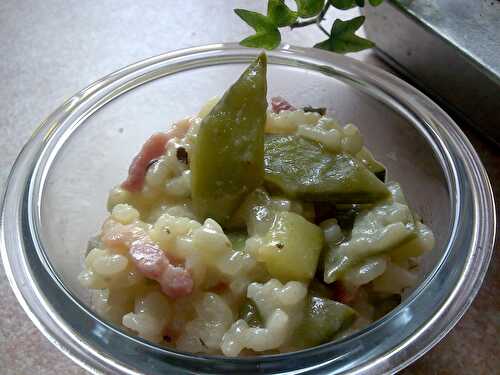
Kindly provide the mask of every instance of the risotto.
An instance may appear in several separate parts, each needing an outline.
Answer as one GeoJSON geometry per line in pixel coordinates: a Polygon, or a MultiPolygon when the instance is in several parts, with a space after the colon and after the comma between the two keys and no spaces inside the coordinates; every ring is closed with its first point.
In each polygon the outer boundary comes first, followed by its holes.
{"type": "Polygon", "coordinates": [[[222,97],[208,101],[198,114],[179,121],[167,131],[151,135],[131,164],[125,181],[111,190],[108,200],[109,213],[98,235],[89,242],[80,282],[92,291],[92,306],[98,315],[135,335],[159,345],[187,352],[244,356],[294,351],[330,342],[358,330],[383,316],[400,303],[404,291],[415,286],[420,255],[434,247],[433,233],[409,207],[399,183],[386,181],[386,171],[364,145],[363,137],[354,124],[342,125],[323,108],[295,107],[280,97],[273,98],[267,108],[266,55],[260,55],[222,97]]]}

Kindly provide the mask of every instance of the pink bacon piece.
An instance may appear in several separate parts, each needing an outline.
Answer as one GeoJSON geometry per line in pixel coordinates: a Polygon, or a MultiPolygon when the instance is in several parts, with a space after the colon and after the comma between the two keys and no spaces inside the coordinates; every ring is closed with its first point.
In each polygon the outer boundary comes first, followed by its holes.
{"type": "Polygon", "coordinates": [[[143,229],[131,224],[125,225],[108,218],[103,225],[101,239],[105,247],[114,249],[118,251],[128,251],[137,270],[143,275],[148,278],[158,281],[163,292],[168,296],[172,298],[177,298],[188,295],[192,292],[194,283],[190,273],[185,268],[181,266],[181,262],[175,259],[169,259],[163,251],[155,244],[150,239],[143,229]]]}
{"type": "Polygon", "coordinates": [[[150,162],[160,157],[165,153],[167,142],[172,139],[178,137],[183,137],[189,128],[190,124],[189,120],[185,119],[175,124],[170,130],[165,133],[155,133],[145,142],[140,151],[135,157],[130,165],[127,179],[121,184],[122,188],[131,192],[138,192],[142,190],[147,170],[150,162]]]}
{"type": "Polygon", "coordinates": [[[168,296],[172,298],[179,298],[191,294],[193,289],[193,280],[190,274],[186,269],[182,267],[169,264],[161,275],[158,281],[160,284],[163,292],[168,296]]]}
{"type": "Polygon", "coordinates": [[[146,277],[158,281],[163,292],[168,296],[172,298],[177,298],[188,295],[193,291],[193,280],[189,272],[182,267],[172,265],[164,252],[155,244],[146,242],[143,240],[138,240],[133,242],[130,247],[129,252],[137,269],[146,277]]]}
{"type": "Polygon", "coordinates": [[[294,111],[296,110],[296,108],[288,102],[288,101],[281,97],[272,97],[271,102],[272,112],[277,113],[278,113],[285,110],[294,111]]]}

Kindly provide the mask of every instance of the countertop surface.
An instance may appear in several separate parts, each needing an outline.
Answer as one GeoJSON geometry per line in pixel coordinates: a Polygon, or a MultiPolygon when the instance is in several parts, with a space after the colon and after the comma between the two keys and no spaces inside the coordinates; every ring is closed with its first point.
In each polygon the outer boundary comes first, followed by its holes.
{"type": "MultiPolygon", "coordinates": [[[[172,50],[201,44],[236,41],[249,34],[250,30],[233,14],[232,8],[242,7],[248,9],[263,10],[266,2],[213,0],[207,1],[154,1],[111,0],[103,1],[49,0],[45,1],[25,0],[2,0],[0,6],[0,188],[2,192],[10,169],[18,153],[38,123],[69,96],[101,77],[135,61],[172,50]]],[[[498,241],[486,280],[472,306],[458,324],[436,347],[401,373],[408,374],[495,374],[500,370],[499,342],[500,324],[500,255],[498,241]]],[[[4,269],[0,268],[0,371],[2,375],[21,375],[86,374],[84,370],[63,355],[38,331],[17,302],[6,279],[4,269]]],[[[484,140],[472,130],[464,128],[490,174],[497,202],[500,198],[500,155],[499,148],[484,140]]],[[[314,27],[284,33],[284,42],[309,47],[325,37],[314,27]]],[[[362,52],[352,56],[387,69],[371,52],[362,52]]],[[[356,12],[350,10],[345,18],[356,12]]]]}

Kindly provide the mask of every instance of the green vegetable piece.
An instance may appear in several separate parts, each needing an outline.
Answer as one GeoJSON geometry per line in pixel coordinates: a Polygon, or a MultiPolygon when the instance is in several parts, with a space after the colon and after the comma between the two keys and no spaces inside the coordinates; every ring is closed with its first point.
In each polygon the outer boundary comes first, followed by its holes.
{"type": "Polygon", "coordinates": [[[384,165],[376,160],[373,156],[371,152],[364,146],[361,151],[356,155],[357,159],[361,161],[372,173],[384,183],[386,179],[386,169],[384,165]]]}
{"type": "Polygon", "coordinates": [[[344,21],[337,19],[334,21],[329,38],[315,45],[314,47],[338,53],[344,53],[357,52],[365,49],[375,47],[374,43],[368,40],[358,36],[354,33],[363,25],[365,18],[363,15],[350,20],[344,21]]]}
{"type": "Polygon", "coordinates": [[[354,320],[357,314],[353,309],[346,305],[329,299],[313,296],[308,296],[308,301],[305,308],[304,317],[301,323],[297,328],[294,333],[292,340],[293,345],[299,349],[319,345],[332,340],[337,332],[348,327],[354,320]]]}
{"type": "Polygon", "coordinates": [[[277,47],[281,40],[281,35],[276,25],[270,17],[263,15],[259,13],[242,9],[234,9],[235,13],[251,27],[255,30],[256,33],[242,40],[240,44],[247,47],[260,48],[271,50],[277,47]]]}
{"type": "Polygon", "coordinates": [[[327,284],[337,280],[351,267],[361,262],[368,257],[390,252],[417,237],[416,226],[412,213],[406,204],[398,186],[390,185],[392,197],[360,212],[354,222],[350,239],[326,250],[324,257],[324,280],[327,284]]]}
{"type": "Polygon", "coordinates": [[[309,201],[321,201],[335,203],[372,203],[388,196],[389,192],[384,184],[360,162],[348,154],[343,153],[337,154],[332,154],[327,151],[318,143],[293,135],[284,136],[276,135],[266,136],[265,147],[265,179],[268,189],[278,191],[289,197],[309,201]]]}
{"type": "Polygon", "coordinates": [[[273,224],[268,232],[264,237],[264,245],[259,249],[257,257],[259,261],[264,262],[269,273],[273,277],[285,282],[292,280],[301,281],[310,281],[314,276],[324,241],[322,229],[308,221],[301,216],[295,213],[283,211],[277,214],[273,224]]]}
{"type": "Polygon", "coordinates": [[[239,318],[245,320],[250,327],[263,327],[263,322],[257,307],[252,300],[247,298],[244,302],[240,310],[239,318]]]}
{"type": "Polygon", "coordinates": [[[266,102],[267,88],[266,77],[267,59],[265,54],[261,54],[229,89],[203,120],[195,143],[191,162],[193,206],[200,218],[204,219],[210,216],[222,225],[226,224],[235,210],[242,202],[246,195],[262,184],[264,169],[263,161],[264,145],[264,126],[266,118],[267,100],[266,102]]]}

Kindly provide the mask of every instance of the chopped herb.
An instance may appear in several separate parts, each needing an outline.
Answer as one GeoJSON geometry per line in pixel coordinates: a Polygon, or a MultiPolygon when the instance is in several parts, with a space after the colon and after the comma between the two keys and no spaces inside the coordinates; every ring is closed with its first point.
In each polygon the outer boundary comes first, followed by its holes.
{"type": "Polygon", "coordinates": [[[327,109],[324,107],[319,107],[305,106],[304,108],[303,106],[303,111],[306,112],[318,113],[319,114],[322,116],[326,115],[327,109]]]}

